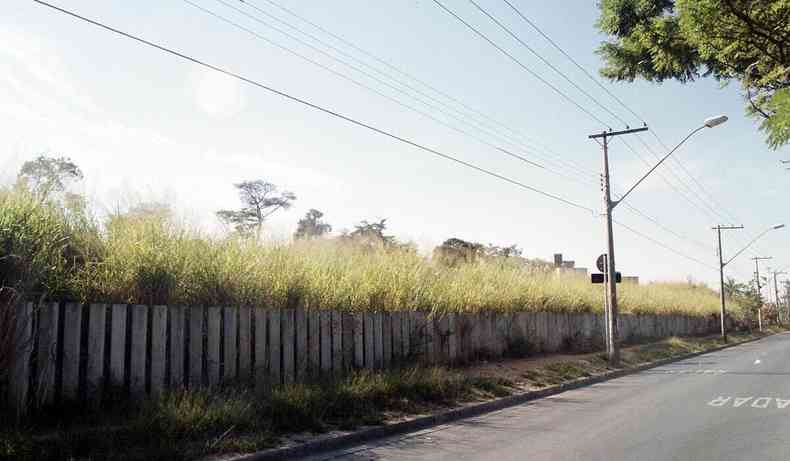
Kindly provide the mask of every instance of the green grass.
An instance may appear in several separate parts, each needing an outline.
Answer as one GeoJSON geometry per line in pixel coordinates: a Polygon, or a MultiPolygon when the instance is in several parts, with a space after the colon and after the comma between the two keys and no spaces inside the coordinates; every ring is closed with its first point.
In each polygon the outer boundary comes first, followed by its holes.
{"type": "MultiPolygon", "coordinates": [[[[436,313],[488,311],[544,311],[585,312],[601,310],[601,288],[582,277],[558,276],[535,265],[516,264],[514,260],[484,260],[449,268],[408,250],[356,245],[334,240],[259,243],[228,237],[207,236],[192,228],[161,216],[114,216],[102,223],[77,211],[69,211],[52,204],[38,204],[22,193],[0,190],[0,238],[22,267],[0,266],[4,285],[23,267],[35,275],[35,289],[55,299],[70,299],[88,302],[115,302],[182,305],[247,305],[277,307],[301,305],[311,308],[329,308],[358,311],[376,309],[395,311],[420,309],[436,313]]],[[[623,312],[642,313],[709,315],[718,311],[718,295],[706,287],[684,283],[655,283],[646,285],[620,285],[620,307],[623,312]]],[[[739,316],[737,303],[731,303],[730,312],[739,316]]]]}
{"type": "Polygon", "coordinates": [[[380,424],[388,417],[400,414],[415,414],[452,406],[462,401],[492,398],[509,394],[512,390],[508,382],[494,378],[471,377],[441,368],[416,368],[382,373],[360,372],[342,380],[277,388],[262,397],[240,388],[212,392],[202,391],[178,391],[138,407],[127,404],[106,406],[102,409],[90,411],[76,407],[45,411],[21,427],[0,429],[0,459],[53,459],[80,458],[133,460],[154,459],[190,459],[212,453],[248,452],[276,446],[281,435],[306,431],[321,432],[331,429],[352,429],[362,425],[380,424]]]}

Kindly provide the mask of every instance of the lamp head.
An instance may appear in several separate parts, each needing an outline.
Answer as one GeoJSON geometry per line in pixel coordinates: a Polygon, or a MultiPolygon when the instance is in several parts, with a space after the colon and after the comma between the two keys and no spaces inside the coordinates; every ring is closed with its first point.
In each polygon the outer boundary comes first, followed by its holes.
{"type": "Polygon", "coordinates": [[[718,116],[709,118],[704,121],[704,125],[708,128],[712,128],[722,124],[728,121],[728,117],[725,115],[720,115],[718,116]]]}
{"type": "Polygon", "coordinates": [[[785,224],[777,224],[772,227],[773,230],[776,230],[781,229],[785,227],[785,224]]]}

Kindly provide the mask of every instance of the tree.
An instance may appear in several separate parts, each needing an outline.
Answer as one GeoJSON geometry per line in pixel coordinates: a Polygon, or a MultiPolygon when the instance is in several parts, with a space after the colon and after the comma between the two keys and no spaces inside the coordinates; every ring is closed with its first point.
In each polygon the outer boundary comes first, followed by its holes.
{"type": "Polygon", "coordinates": [[[297,229],[294,235],[294,239],[310,239],[320,237],[332,231],[332,226],[322,221],[321,219],[324,215],[321,211],[314,209],[310,209],[303,218],[298,221],[297,229]]]}
{"type": "Polygon", "coordinates": [[[515,244],[508,246],[503,247],[490,244],[486,246],[484,252],[487,257],[498,258],[509,258],[513,257],[517,258],[521,257],[523,251],[515,244]]]}
{"type": "Polygon", "coordinates": [[[461,264],[473,263],[485,254],[485,246],[479,243],[466,241],[458,238],[451,238],[444,241],[441,245],[436,247],[433,252],[433,258],[439,263],[449,267],[456,267],[461,264]]]}
{"type": "Polygon", "coordinates": [[[756,287],[751,283],[742,283],[733,278],[728,278],[725,283],[724,288],[725,296],[736,301],[742,308],[754,318],[762,303],[762,299],[761,294],[757,292],[756,287]]]}
{"type": "Polygon", "coordinates": [[[238,210],[220,210],[215,213],[220,220],[226,224],[234,226],[237,232],[242,235],[247,236],[253,235],[259,239],[264,221],[276,211],[289,209],[297,197],[291,192],[285,191],[278,193],[277,185],[261,180],[241,182],[233,185],[239,190],[239,196],[243,206],[238,210]]]}
{"type": "Polygon", "coordinates": [[[83,179],[83,174],[79,167],[68,158],[64,157],[53,158],[40,155],[35,159],[25,162],[18,173],[18,184],[32,192],[40,201],[45,201],[53,195],[64,192],[70,183],[83,179]]]}
{"type": "Polygon", "coordinates": [[[747,105],[746,112],[760,121],[760,128],[765,134],[767,143],[773,150],[790,142],[790,0],[600,0],[601,14],[596,26],[611,37],[610,41],[602,43],[598,50],[604,61],[602,76],[617,81],[631,81],[640,78],[653,82],[676,80],[684,83],[709,76],[726,83],[734,80],[740,82],[747,105]]]}
{"type": "Polygon", "coordinates": [[[350,239],[355,242],[370,245],[377,245],[390,246],[396,244],[396,240],[394,236],[385,235],[384,232],[386,229],[386,219],[380,219],[382,220],[371,222],[363,220],[354,226],[354,230],[344,238],[350,239]]]}

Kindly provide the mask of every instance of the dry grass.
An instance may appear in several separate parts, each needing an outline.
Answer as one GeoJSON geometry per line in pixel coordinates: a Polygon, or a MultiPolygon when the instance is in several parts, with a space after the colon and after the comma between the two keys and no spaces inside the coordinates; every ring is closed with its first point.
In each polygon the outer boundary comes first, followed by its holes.
{"type": "MultiPolygon", "coordinates": [[[[358,311],[376,309],[395,311],[416,309],[434,312],[515,311],[549,311],[582,312],[600,310],[601,288],[580,277],[555,275],[511,259],[486,259],[452,268],[446,267],[414,252],[402,249],[359,245],[337,240],[322,240],[259,244],[253,241],[234,238],[214,238],[160,216],[117,216],[102,225],[82,216],[47,205],[30,206],[30,198],[7,192],[0,198],[0,222],[12,222],[26,238],[5,234],[6,240],[13,243],[59,240],[69,245],[48,250],[44,259],[52,264],[38,287],[54,297],[68,297],[87,302],[120,302],[148,304],[207,305],[304,306],[358,311]],[[12,211],[16,207],[28,208],[45,219],[18,226],[19,214],[12,211]]],[[[680,283],[656,283],[648,285],[621,285],[621,308],[624,312],[705,315],[718,312],[716,293],[705,287],[680,283]]],[[[40,256],[35,246],[23,246],[22,257],[35,261],[40,256]]],[[[738,306],[733,302],[731,312],[738,314],[738,306]]]]}

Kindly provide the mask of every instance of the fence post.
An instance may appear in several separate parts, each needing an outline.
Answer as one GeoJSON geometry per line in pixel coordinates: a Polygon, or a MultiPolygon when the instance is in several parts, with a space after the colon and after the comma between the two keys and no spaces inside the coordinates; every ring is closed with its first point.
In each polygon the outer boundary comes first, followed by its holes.
{"type": "Polygon", "coordinates": [[[309,374],[308,330],[308,322],[307,313],[303,307],[298,307],[295,312],[296,346],[296,382],[305,382],[309,374]]]}
{"type": "Polygon", "coordinates": [[[220,307],[209,307],[207,310],[207,342],[206,361],[208,381],[208,387],[216,387],[220,382],[220,364],[221,324],[222,311],[220,307]]]}
{"type": "Polygon", "coordinates": [[[151,351],[150,378],[151,396],[160,396],[165,387],[166,369],[167,314],[168,307],[164,306],[153,306],[151,309],[151,351]]]}
{"type": "Polygon", "coordinates": [[[89,399],[97,403],[101,401],[104,381],[104,358],[105,354],[106,306],[102,304],[92,304],[89,309],[88,349],[88,353],[86,375],[86,394],[89,399]]]}
{"type": "Polygon", "coordinates": [[[121,387],[125,385],[125,349],[127,334],[127,305],[116,304],[112,306],[111,314],[110,349],[110,382],[114,385],[121,387]]]}
{"type": "Polygon", "coordinates": [[[252,312],[250,306],[242,306],[239,310],[239,347],[238,351],[239,361],[239,379],[243,381],[249,381],[251,374],[251,348],[252,320],[251,316],[252,312]]]}
{"type": "Polygon", "coordinates": [[[282,384],[281,377],[281,337],[280,333],[281,329],[281,315],[282,311],[279,309],[273,309],[268,312],[269,338],[269,372],[270,382],[275,385],[282,384]]]}
{"type": "Polygon", "coordinates": [[[342,358],[343,350],[342,319],[341,312],[332,309],[331,314],[332,346],[332,369],[335,376],[339,376],[342,375],[343,369],[343,362],[342,358]]]}
{"type": "Polygon", "coordinates": [[[185,343],[185,310],[183,306],[177,306],[169,308],[170,334],[170,386],[174,388],[182,387],[186,384],[184,377],[185,369],[184,365],[185,343]]]}
{"type": "Polygon", "coordinates": [[[222,381],[224,382],[237,380],[237,322],[238,308],[227,306],[223,308],[223,315],[224,319],[223,326],[223,340],[224,342],[222,363],[224,367],[222,381]]]}
{"type": "Polygon", "coordinates": [[[28,405],[30,374],[30,363],[33,346],[33,303],[22,303],[15,307],[15,314],[12,320],[13,332],[11,343],[11,367],[9,393],[9,403],[11,408],[15,409],[18,419],[27,413],[28,405]]]}
{"type": "Polygon", "coordinates": [[[353,313],[353,326],[354,348],[354,367],[360,369],[365,366],[365,356],[364,351],[365,347],[364,324],[364,315],[361,313],[353,313]]]}
{"type": "Polygon", "coordinates": [[[132,307],[131,351],[130,360],[130,387],[131,395],[136,398],[140,398],[145,395],[146,387],[146,351],[148,327],[147,322],[148,308],[144,305],[136,305],[132,307]]]}
{"type": "Polygon", "coordinates": [[[204,383],[203,375],[204,355],[204,327],[205,307],[189,307],[189,314],[189,384],[190,388],[201,387],[204,383]]]}
{"type": "Polygon", "coordinates": [[[295,374],[295,362],[294,351],[295,347],[294,314],[294,309],[285,309],[283,312],[281,335],[282,333],[282,351],[283,361],[282,366],[283,380],[285,384],[290,384],[294,382],[295,374]]]}
{"type": "Polygon", "coordinates": [[[37,372],[36,405],[45,405],[53,402],[55,395],[55,384],[58,350],[60,346],[58,342],[58,328],[60,319],[59,314],[59,303],[50,303],[39,307],[37,363],[37,372]]]}
{"type": "Polygon", "coordinates": [[[354,332],[353,328],[354,324],[354,320],[353,315],[347,312],[343,312],[341,320],[342,326],[342,332],[343,368],[344,372],[348,372],[353,368],[354,360],[354,332]]]}
{"type": "Polygon", "coordinates": [[[255,335],[255,361],[254,368],[255,372],[254,377],[256,384],[256,389],[260,391],[266,388],[269,383],[269,375],[268,368],[269,363],[268,332],[268,327],[267,322],[268,312],[262,308],[254,308],[255,335]]]}
{"type": "Polygon", "coordinates": [[[80,351],[80,345],[82,318],[82,305],[75,303],[69,303],[65,305],[64,316],[64,332],[62,380],[62,391],[64,399],[69,400],[73,400],[78,397],[79,385],[80,351]]]}

